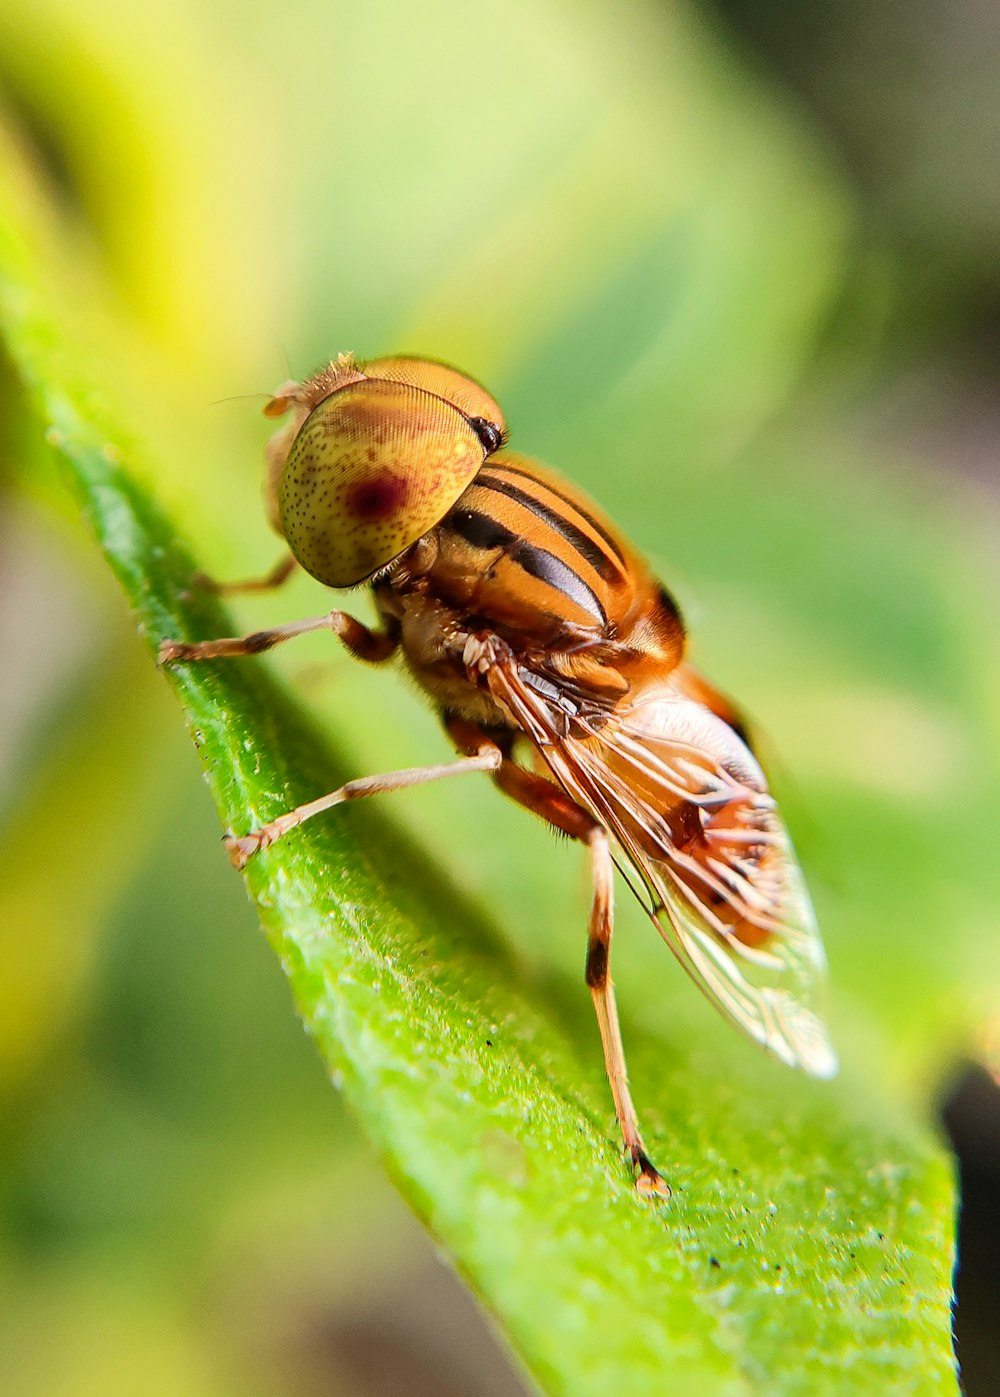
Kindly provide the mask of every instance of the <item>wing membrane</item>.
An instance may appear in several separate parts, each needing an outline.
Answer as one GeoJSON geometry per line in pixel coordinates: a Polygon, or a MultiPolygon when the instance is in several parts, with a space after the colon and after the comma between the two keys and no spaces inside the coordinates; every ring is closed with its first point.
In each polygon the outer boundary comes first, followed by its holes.
{"type": "Polygon", "coordinates": [[[730,724],[668,683],[645,691],[629,706],[605,709],[551,699],[551,686],[511,660],[494,670],[490,686],[532,739],[557,782],[610,832],[645,884],[651,899],[647,911],[686,972],[729,1019],[784,1061],[821,1078],[836,1073],[837,1059],[814,1005],[825,971],[825,958],[813,911],[786,831],[759,765],[730,724]]]}

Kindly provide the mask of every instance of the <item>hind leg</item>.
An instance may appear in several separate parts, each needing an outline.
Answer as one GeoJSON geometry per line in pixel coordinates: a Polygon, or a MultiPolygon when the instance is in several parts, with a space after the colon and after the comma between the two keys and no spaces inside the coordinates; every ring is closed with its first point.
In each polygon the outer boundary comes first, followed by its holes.
{"type": "Polygon", "coordinates": [[[508,758],[492,777],[503,792],[566,834],[584,843],[588,847],[594,892],[589,924],[586,976],[598,1020],[607,1074],[624,1143],[630,1158],[637,1190],[643,1197],[666,1199],[672,1195],[669,1186],[651,1163],[639,1127],[637,1115],[628,1084],[626,1062],[610,969],[610,954],[613,929],[613,864],[607,832],[552,782],[525,770],[508,758]]]}

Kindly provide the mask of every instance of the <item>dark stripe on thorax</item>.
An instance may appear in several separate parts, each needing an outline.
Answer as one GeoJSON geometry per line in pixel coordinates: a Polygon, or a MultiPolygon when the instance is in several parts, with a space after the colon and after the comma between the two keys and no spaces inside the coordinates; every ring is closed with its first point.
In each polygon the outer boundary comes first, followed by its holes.
{"type": "Polygon", "coordinates": [[[580,502],[564,492],[548,481],[533,474],[529,471],[504,461],[489,461],[489,470],[495,472],[500,471],[522,477],[539,485],[572,507],[580,516],[604,540],[623,566],[627,568],[628,564],[620,545],[604,524],[593,517],[580,502]]]}
{"type": "Polygon", "coordinates": [[[442,522],[442,526],[451,529],[472,546],[484,550],[502,549],[510,561],[531,576],[558,591],[602,625],[607,627],[607,615],[598,597],[581,577],[552,553],[532,545],[489,516],[474,510],[464,508],[452,511],[442,522]]]}
{"type": "Polygon", "coordinates": [[[490,550],[501,548],[507,549],[515,540],[517,536],[511,531],[488,515],[466,508],[454,510],[448,514],[442,524],[456,533],[472,546],[479,549],[490,550]]]}
{"type": "Polygon", "coordinates": [[[493,471],[506,469],[502,465],[481,470],[475,479],[475,486],[498,492],[526,508],[537,518],[549,526],[577,551],[599,576],[606,580],[621,576],[621,568],[616,559],[603,550],[600,545],[583,532],[568,518],[558,513],[535,496],[508,481],[499,478],[493,471]]]}
{"type": "Polygon", "coordinates": [[[559,591],[583,610],[588,612],[606,628],[608,620],[606,612],[597,596],[581,577],[552,553],[521,540],[511,551],[508,557],[530,575],[559,591]]]}

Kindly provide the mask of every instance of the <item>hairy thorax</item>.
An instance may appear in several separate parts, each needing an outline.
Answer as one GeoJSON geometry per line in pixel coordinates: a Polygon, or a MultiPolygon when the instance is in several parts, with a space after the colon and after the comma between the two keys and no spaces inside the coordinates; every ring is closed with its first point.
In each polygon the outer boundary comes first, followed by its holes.
{"type": "Polygon", "coordinates": [[[376,599],[382,614],[399,628],[401,653],[409,672],[443,713],[455,715],[484,727],[518,726],[492,697],[469,679],[462,657],[471,631],[469,616],[432,594],[426,585],[414,585],[407,579],[400,579],[394,586],[382,585],[376,589],[376,599]]]}

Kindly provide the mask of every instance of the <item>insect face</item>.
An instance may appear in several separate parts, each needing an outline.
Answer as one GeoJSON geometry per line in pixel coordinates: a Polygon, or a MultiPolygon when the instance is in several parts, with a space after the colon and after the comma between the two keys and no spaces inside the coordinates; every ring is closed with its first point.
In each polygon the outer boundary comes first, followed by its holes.
{"type": "Polygon", "coordinates": [[[283,432],[274,465],[279,526],[298,562],[317,579],[331,587],[348,587],[363,581],[402,553],[445,515],[502,440],[503,418],[494,400],[476,383],[444,365],[396,356],[360,368],[348,360],[274,400],[271,413],[296,405],[301,422],[286,452],[283,432]]]}

